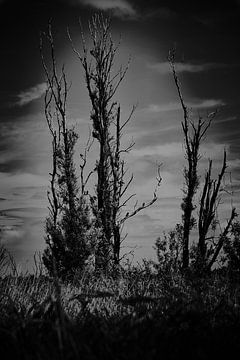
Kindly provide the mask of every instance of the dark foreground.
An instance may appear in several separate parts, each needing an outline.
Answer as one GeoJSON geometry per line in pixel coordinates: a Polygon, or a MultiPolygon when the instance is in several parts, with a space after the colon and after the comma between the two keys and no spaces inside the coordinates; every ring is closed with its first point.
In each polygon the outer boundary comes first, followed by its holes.
{"type": "Polygon", "coordinates": [[[240,285],[237,280],[233,281],[223,274],[214,274],[205,279],[187,278],[177,275],[166,276],[151,273],[148,269],[133,269],[117,277],[96,276],[92,274],[86,274],[69,282],[57,283],[43,276],[31,276],[5,277],[1,279],[0,352],[0,359],[67,359],[148,359],[213,359],[232,358],[234,354],[240,353],[240,285]]]}

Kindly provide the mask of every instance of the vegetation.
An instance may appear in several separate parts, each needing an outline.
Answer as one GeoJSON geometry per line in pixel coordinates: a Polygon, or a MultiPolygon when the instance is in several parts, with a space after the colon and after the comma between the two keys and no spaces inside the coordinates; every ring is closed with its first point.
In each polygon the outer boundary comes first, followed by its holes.
{"type": "Polygon", "coordinates": [[[234,221],[237,216],[236,209],[232,207],[230,216],[224,229],[222,229],[218,217],[218,207],[221,199],[220,192],[224,191],[223,180],[227,169],[226,156],[226,151],[224,151],[222,167],[217,179],[212,179],[212,160],[209,160],[209,166],[206,172],[200,197],[197,218],[192,215],[197,206],[195,196],[200,186],[199,163],[201,157],[200,150],[200,146],[217,112],[213,112],[207,115],[205,120],[200,115],[196,123],[192,118],[191,111],[186,105],[183,98],[174,62],[175,53],[172,51],[169,56],[169,63],[172,69],[173,76],[183,113],[182,129],[184,138],[186,166],[183,173],[185,182],[183,192],[184,194],[181,206],[183,212],[181,224],[177,224],[175,230],[169,233],[169,239],[165,238],[162,246],[161,242],[161,238],[157,239],[156,246],[158,259],[162,258],[161,251],[164,255],[163,258],[166,259],[166,251],[168,254],[169,262],[183,271],[192,270],[198,273],[210,272],[212,268],[215,264],[222,250],[231,243],[227,239],[230,234],[234,221]],[[190,242],[190,235],[193,228],[197,228],[198,232],[198,239],[190,242]],[[166,247],[168,241],[169,248],[166,247]]]}
{"type": "MultiPolygon", "coordinates": [[[[134,177],[126,179],[125,161],[122,155],[129,152],[134,144],[124,149],[120,146],[123,130],[131,118],[134,108],[127,119],[121,123],[121,107],[113,98],[128,69],[113,72],[113,62],[118,48],[111,39],[109,20],[97,14],[90,22],[91,47],[88,52],[83,30],[82,34],[83,54],[77,51],[68,31],[70,41],[84,71],[87,89],[92,109],[91,113],[92,133],[81,156],[80,177],[75,170],[74,155],[75,146],[78,136],[74,129],[68,126],[67,111],[68,86],[64,66],[58,74],[51,24],[42,36],[41,47],[42,60],[48,85],[45,97],[45,114],[52,141],[52,169],[50,174],[49,205],[49,215],[46,221],[46,246],[42,259],[36,262],[36,271],[33,275],[18,273],[14,261],[3,246],[0,247],[0,333],[1,359],[112,359],[117,360],[130,359],[206,359],[231,357],[240,350],[240,223],[235,219],[237,211],[233,208],[225,226],[221,231],[217,217],[217,212],[224,175],[227,167],[226,152],[224,152],[222,167],[217,179],[213,179],[211,159],[202,184],[199,172],[200,147],[215,114],[193,121],[183,99],[174,63],[174,53],[169,59],[184,117],[182,123],[186,163],[182,207],[182,222],[176,225],[174,229],[158,238],[155,245],[157,261],[146,260],[135,266],[121,261],[120,250],[123,239],[121,233],[124,222],[157,200],[156,189],[150,202],[134,207],[131,212],[123,213],[124,206],[134,196],[126,193],[134,177]],[[99,153],[95,168],[85,175],[88,154],[93,141],[97,141],[99,153]],[[46,63],[44,53],[44,38],[50,47],[51,63],[46,63]],[[95,193],[91,194],[87,186],[91,175],[96,179],[95,193]],[[195,242],[191,238],[193,228],[197,234],[195,242]],[[195,200],[199,191],[199,203],[195,200]]],[[[158,171],[157,186],[162,182],[158,171]]]]}
{"type": "Polygon", "coordinates": [[[226,271],[215,271],[205,278],[188,277],[172,271],[160,271],[146,260],[142,266],[127,267],[121,273],[106,276],[87,272],[77,274],[68,282],[57,281],[40,273],[33,275],[4,276],[0,281],[1,293],[0,338],[2,359],[50,359],[151,359],[176,359],[183,355],[185,359],[197,359],[222,358],[231,356],[239,350],[240,302],[239,277],[233,280],[226,271]]]}
{"type": "Polygon", "coordinates": [[[63,66],[59,76],[54,51],[54,42],[50,24],[46,35],[51,53],[51,71],[47,65],[43,53],[43,43],[41,37],[41,48],[42,60],[47,80],[47,88],[45,96],[45,115],[47,123],[52,139],[52,168],[50,184],[50,191],[48,192],[49,208],[49,215],[46,221],[46,239],[47,247],[43,255],[43,261],[50,274],[53,275],[54,271],[61,277],[69,275],[77,269],[83,269],[86,260],[90,253],[91,241],[91,221],[89,213],[89,207],[83,193],[79,194],[76,170],[73,158],[74,153],[74,149],[78,136],[74,129],[67,126],[67,107],[68,86],[63,66]]]}
{"type": "MultiPolygon", "coordinates": [[[[122,229],[126,220],[134,216],[140,211],[150,206],[157,200],[156,188],[152,200],[139,206],[135,205],[133,210],[123,213],[124,207],[135,195],[126,193],[133,180],[133,175],[126,180],[125,160],[121,157],[130,151],[135,143],[131,143],[127,148],[120,147],[124,129],[130,120],[135,109],[135,106],[126,120],[121,122],[121,107],[113,98],[127,71],[128,65],[123,71],[121,67],[115,74],[113,66],[118,46],[114,45],[110,31],[110,19],[95,14],[89,24],[91,47],[88,52],[83,32],[81,28],[83,51],[83,56],[76,50],[73,43],[69,31],[68,35],[74,51],[77,55],[84,70],[86,85],[92,107],[91,115],[92,125],[92,132],[84,152],[81,156],[80,175],[81,183],[78,187],[76,168],[73,159],[75,146],[78,136],[74,129],[68,127],[67,110],[68,86],[65,71],[63,66],[59,75],[55,57],[54,40],[50,22],[47,33],[42,33],[41,42],[41,53],[48,86],[45,97],[45,115],[50,133],[52,137],[52,170],[50,182],[50,190],[48,194],[49,206],[49,216],[46,221],[47,247],[44,253],[43,262],[51,275],[55,270],[61,278],[71,275],[76,269],[83,269],[89,257],[94,257],[95,268],[99,271],[108,271],[120,264],[120,252],[122,240],[122,229]],[[87,161],[87,155],[95,138],[98,142],[99,148],[99,157],[96,161],[96,167],[85,177],[84,172],[87,161]],[[46,63],[44,54],[43,39],[46,39],[50,47],[51,63],[49,67],[46,63]],[[96,178],[95,194],[87,189],[89,177],[96,173],[96,178]]],[[[161,183],[160,174],[157,179],[157,186],[161,183]]]]}

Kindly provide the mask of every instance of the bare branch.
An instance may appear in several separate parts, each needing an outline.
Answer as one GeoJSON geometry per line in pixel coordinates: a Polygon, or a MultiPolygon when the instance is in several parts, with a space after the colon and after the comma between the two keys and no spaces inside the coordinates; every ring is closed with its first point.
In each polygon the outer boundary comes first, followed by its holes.
{"type": "Polygon", "coordinates": [[[84,152],[80,154],[80,157],[82,162],[80,165],[80,174],[81,190],[81,194],[84,195],[86,186],[91,176],[95,173],[96,169],[90,170],[86,177],[84,177],[84,173],[87,162],[87,156],[89,152],[90,151],[94,141],[94,138],[91,137],[91,133],[89,129],[89,133],[87,142],[84,148],[84,152]]]}
{"type": "Polygon", "coordinates": [[[236,210],[234,207],[231,211],[231,215],[229,219],[228,220],[227,224],[219,238],[218,242],[216,246],[215,251],[207,267],[209,271],[211,268],[215,262],[223,246],[230,229],[230,225],[231,226],[234,219],[237,215],[236,210]]]}
{"type": "Polygon", "coordinates": [[[137,107],[137,105],[133,105],[132,108],[132,109],[128,117],[125,122],[121,125],[120,129],[120,133],[124,127],[128,124],[132,117],[134,112],[135,112],[135,111],[137,107]]]}
{"type": "Polygon", "coordinates": [[[120,221],[119,223],[122,224],[128,219],[134,216],[139,212],[149,207],[155,203],[157,199],[156,193],[154,191],[153,197],[154,198],[147,203],[144,203],[140,206],[131,212],[126,214],[120,221]]]}
{"type": "Polygon", "coordinates": [[[120,206],[119,204],[119,209],[125,206],[126,206],[127,202],[131,201],[129,200],[136,196],[136,194],[131,194],[120,206]]]}

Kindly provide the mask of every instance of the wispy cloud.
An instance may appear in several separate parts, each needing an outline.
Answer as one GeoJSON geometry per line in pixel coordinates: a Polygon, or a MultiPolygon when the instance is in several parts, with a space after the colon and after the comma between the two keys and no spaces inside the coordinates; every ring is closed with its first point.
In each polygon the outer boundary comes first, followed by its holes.
{"type": "Polygon", "coordinates": [[[14,247],[20,246],[19,245],[19,243],[23,236],[24,232],[23,230],[15,227],[8,227],[10,226],[3,228],[2,231],[1,243],[6,246],[11,247],[14,245],[14,247]]]}
{"type": "Polygon", "coordinates": [[[25,90],[21,92],[17,95],[18,100],[16,101],[14,105],[17,106],[23,106],[29,104],[29,103],[42,97],[42,96],[45,92],[47,87],[46,83],[41,83],[37,85],[25,90]]]}
{"type": "MultiPolygon", "coordinates": [[[[193,109],[203,109],[214,108],[222,106],[226,105],[225,104],[222,100],[218,99],[205,99],[207,100],[202,100],[200,101],[187,103],[188,108],[193,109]]],[[[145,109],[147,112],[156,113],[163,112],[180,110],[181,106],[180,102],[170,102],[170,103],[159,105],[161,104],[151,104],[145,109]]]]}
{"type": "MultiPolygon", "coordinates": [[[[112,10],[114,15],[118,17],[135,17],[137,14],[135,10],[131,4],[128,1],[124,0],[78,0],[78,4],[79,3],[83,5],[90,6],[97,9],[102,10],[112,10]]],[[[74,1],[77,2],[76,0],[74,1]]]]}
{"type": "MultiPolygon", "coordinates": [[[[176,62],[175,64],[175,68],[178,73],[185,72],[196,73],[204,71],[208,71],[208,70],[226,67],[229,65],[218,63],[205,63],[201,64],[185,63],[176,62]]],[[[170,62],[157,62],[159,63],[151,64],[147,64],[147,67],[156,71],[161,74],[165,74],[173,72],[169,63],[170,62]]]]}
{"type": "MultiPolygon", "coordinates": [[[[163,159],[167,159],[170,161],[175,158],[179,161],[183,158],[184,150],[184,146],[182,142],[172,142],[164,144],[159,144],[144,146],[140,148],[131,150],[131,155],[139,158],[146,157],[153,157],[157,155],[163,159]]],[[[216,159],[214,160],[222,162],[222,156],[224,148],[229,151],[229,145],[219,143],[209,142],[201,145],[200,152],[202,156],[202,160],[207,160],[207,162],[209,158],[216,159]]],[[[239,158],[234,164],[240,164],[239,158]]]]}
{"type": "Polygon", "coordinates": [[[131,151],[131,155],[134,156],[140,157],[145,156],[161,155],[162,157],[166,157],[168,158],[173,157],[177,157],[181,156],[182,158],[182,151],[183,147],[182,143],[172,142],[167,144],[161,145],[149,145],[138,149],[134,149],[131,151]]]}

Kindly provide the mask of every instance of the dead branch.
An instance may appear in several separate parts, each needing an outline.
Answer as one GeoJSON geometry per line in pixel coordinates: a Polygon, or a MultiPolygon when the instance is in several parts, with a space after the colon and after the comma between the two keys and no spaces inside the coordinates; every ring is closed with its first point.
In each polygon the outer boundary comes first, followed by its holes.
{"type": "Polygon", "coordinates": [[[96,170],[97,169],[90,170],[85,178],[84,174],[87,161],[87,156],[90,151],[94,141],[94,138],[91,137],[91,133],[89,130],[89,134],[87,142],[84,148],[84,149],[83,153],[80,153],[81,164],[80,165],[80,176],[81,190],[81,194],[84,195],[86,194],[85,188],[90,178],[94,173],[96,170]]]}
{"type": "Polygon", "coordinates": [[[207,269],[210,271],[218,256],[223,246],[229,232],[231,226],[235,217],[237,216],[236,209],[234,208],[232,208],[230,217],[228,220],[227,224],[219,238],[215,251],[209,263],[208,264],[207,269]]]}

